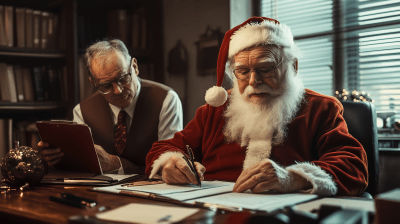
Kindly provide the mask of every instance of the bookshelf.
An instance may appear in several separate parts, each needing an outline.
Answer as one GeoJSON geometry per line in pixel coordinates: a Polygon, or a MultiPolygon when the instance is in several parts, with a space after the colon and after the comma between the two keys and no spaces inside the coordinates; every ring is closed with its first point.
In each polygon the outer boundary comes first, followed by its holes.
{"type": "MultiPolygon", "coordinates": [[[[88,88],[84,82],[88,78],[82,74],[83,68],[82,58],[85,48],[97,40],[108,38],[115,38],[124,39],[131,56],[137,58],[141,77],[164,83],[163,60],[163,42],[162,1],[130,0],[87,0],[83,1],[73,0],[5,0],[0,2],[0,22],[5,23],[6,17],[5,13],[6,9],[12,8],[13,14],[7,20],[13,19],[13,26],[0,26],[0,52],[0,82],[5,83],[0,85],[0,136],[0,158],[13,146],[12,142],[20,139],[23,134],[17,132],[22,130],[20,123],[27,125],[31,124],[38,120],[61,119],[73,119],[72,108],[91,93],[83,91],[88,88]],[[52,84],[43,84],[42,90],[44,95],[38,97],[35,80],[35,70],[46,74],[45,83],[55,76],[49,73],[56,73],[57,81],[52,84]],[[23,96],[19,93],[18,88],[22,88],[22,81],[16,73],[25,74],[25,70],[29,70],[32,77],[32,86],[33,90],[27,91],[24,85],[23,96]],[[35,26],[34,15],[40,15],[45,19],[40,20],[39,37],[39,46],[35,40],[35,27],[30,31],[25,27],[35,26]],[[14,69],[14,82],[4,81],[9,74],[7,69],[14,69]],[[16,96],[10,98],[4,89],[15,91],[16,96]],[[30,37],[24,36],[26,40],[21,40],[21,32],[27,36],[31,32],[30,37]],[[24,28],[22,32],[21,25],[22,17],[24,17],[24,28]],[[31,13],[33,18],[31,24],[27,22],[31,13]],[[53,24],[53,33],[50,32],[50,24],[53,24]],[[52,91],[59,91],[55,98],[52,91]],[[42,39],[47,35],[47,40],[42,39]],[[43,22],[47,18],[47,23],[43,22]],[[11,32],[12,36],[7,36],[11,32]]],[[[26,144],[30,144],[27,139],[26,144]]]]}

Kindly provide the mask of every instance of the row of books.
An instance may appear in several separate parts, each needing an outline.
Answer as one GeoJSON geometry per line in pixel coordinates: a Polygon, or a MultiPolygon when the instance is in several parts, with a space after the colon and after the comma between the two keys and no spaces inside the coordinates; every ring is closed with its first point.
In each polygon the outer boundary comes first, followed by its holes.
{"type": "Polygon", "coordinates": [[[99,37],[103,37],[116,38],[122,40],[128,48],[131,48],[141,50],[149,49],[151,44],[150,28],[148,27],[147,20],[145,16],[145,10],[143,7],[138,9],[130,15],[126,9],[110,10],[107,16],[85,15],[78,15],[78,45],[80,49],[85,49],[99,39],[99,37]],[[108,30],[105,28],[108,27],[108,30]]]}
{"type": "Polygon", "coordinates": [[[56,44],[58,36],[59,16],[53,13],[25,8],[20,8],[12,6],[6,6],[0,5],[0,46],[41,49],[53,49],[57,47],[56,44]]]}
{"type": "Polygon", "coordinates": [[[4,63],[0,63],[0,101],[13,102],[13,103],[20,102],[47,101],[68,101],[67,86],[67,74],[66,67],[54,67],[50,65],[44,66],[24,67],[20,65],[13,65],[4,63]]]}

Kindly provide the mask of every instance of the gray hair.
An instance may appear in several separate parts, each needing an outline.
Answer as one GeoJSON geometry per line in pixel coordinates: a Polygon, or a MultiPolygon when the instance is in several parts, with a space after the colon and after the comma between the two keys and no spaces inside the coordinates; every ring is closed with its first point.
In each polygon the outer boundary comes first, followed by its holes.
{"type": "Polygon", "coordinates": [[[93,78],[93,74],[91,64],[92,66],[92,60],[95,59],[101,59],[105,60],[108,55],[113,52],[117,52],[121,53],[124,57],[128,65],[129,65],[131,60],[131,56],[129,54],[128,50],[125,45],[121,40],[117,39],[114,39],[110,40],[105,40],[99,41],[88,47],[84,55],[85,64],[88,71],[90,77],[93,78]]]}

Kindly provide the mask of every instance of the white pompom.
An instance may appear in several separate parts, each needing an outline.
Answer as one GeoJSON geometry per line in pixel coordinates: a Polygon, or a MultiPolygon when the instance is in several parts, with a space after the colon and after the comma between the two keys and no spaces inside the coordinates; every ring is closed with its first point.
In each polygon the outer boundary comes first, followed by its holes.
{"type": "Polygon", "coordinates": [[[217,86],[213,86],[206,91],[205,99],[208,104],[214,107],[218,107],[222,105],[226,102],[228,95],[226,91],[223,87],[217,86]]]}

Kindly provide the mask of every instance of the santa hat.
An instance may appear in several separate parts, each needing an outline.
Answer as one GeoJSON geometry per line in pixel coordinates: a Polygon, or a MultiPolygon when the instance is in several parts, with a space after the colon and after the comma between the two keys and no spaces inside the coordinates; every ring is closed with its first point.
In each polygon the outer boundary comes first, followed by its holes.
{"type": "Polygon", "coordinates": [[[230,59],[235,55],[246,48],[263,44],[274,44],[281,48],[293,48],[294,44],[292,34],[289,27],[273,19],[265,17],[251,17],[243,23],[226,32],[222,43],[220,49],[217,62],[217,85],[212,87],[207,90],[205,97],[206,102],[210,105],[216,107],[223,105],[226,101],[228,95],[225,89],[220,85],[222,85],[225,72],[225,66],[228,59],[230,59]]]}

